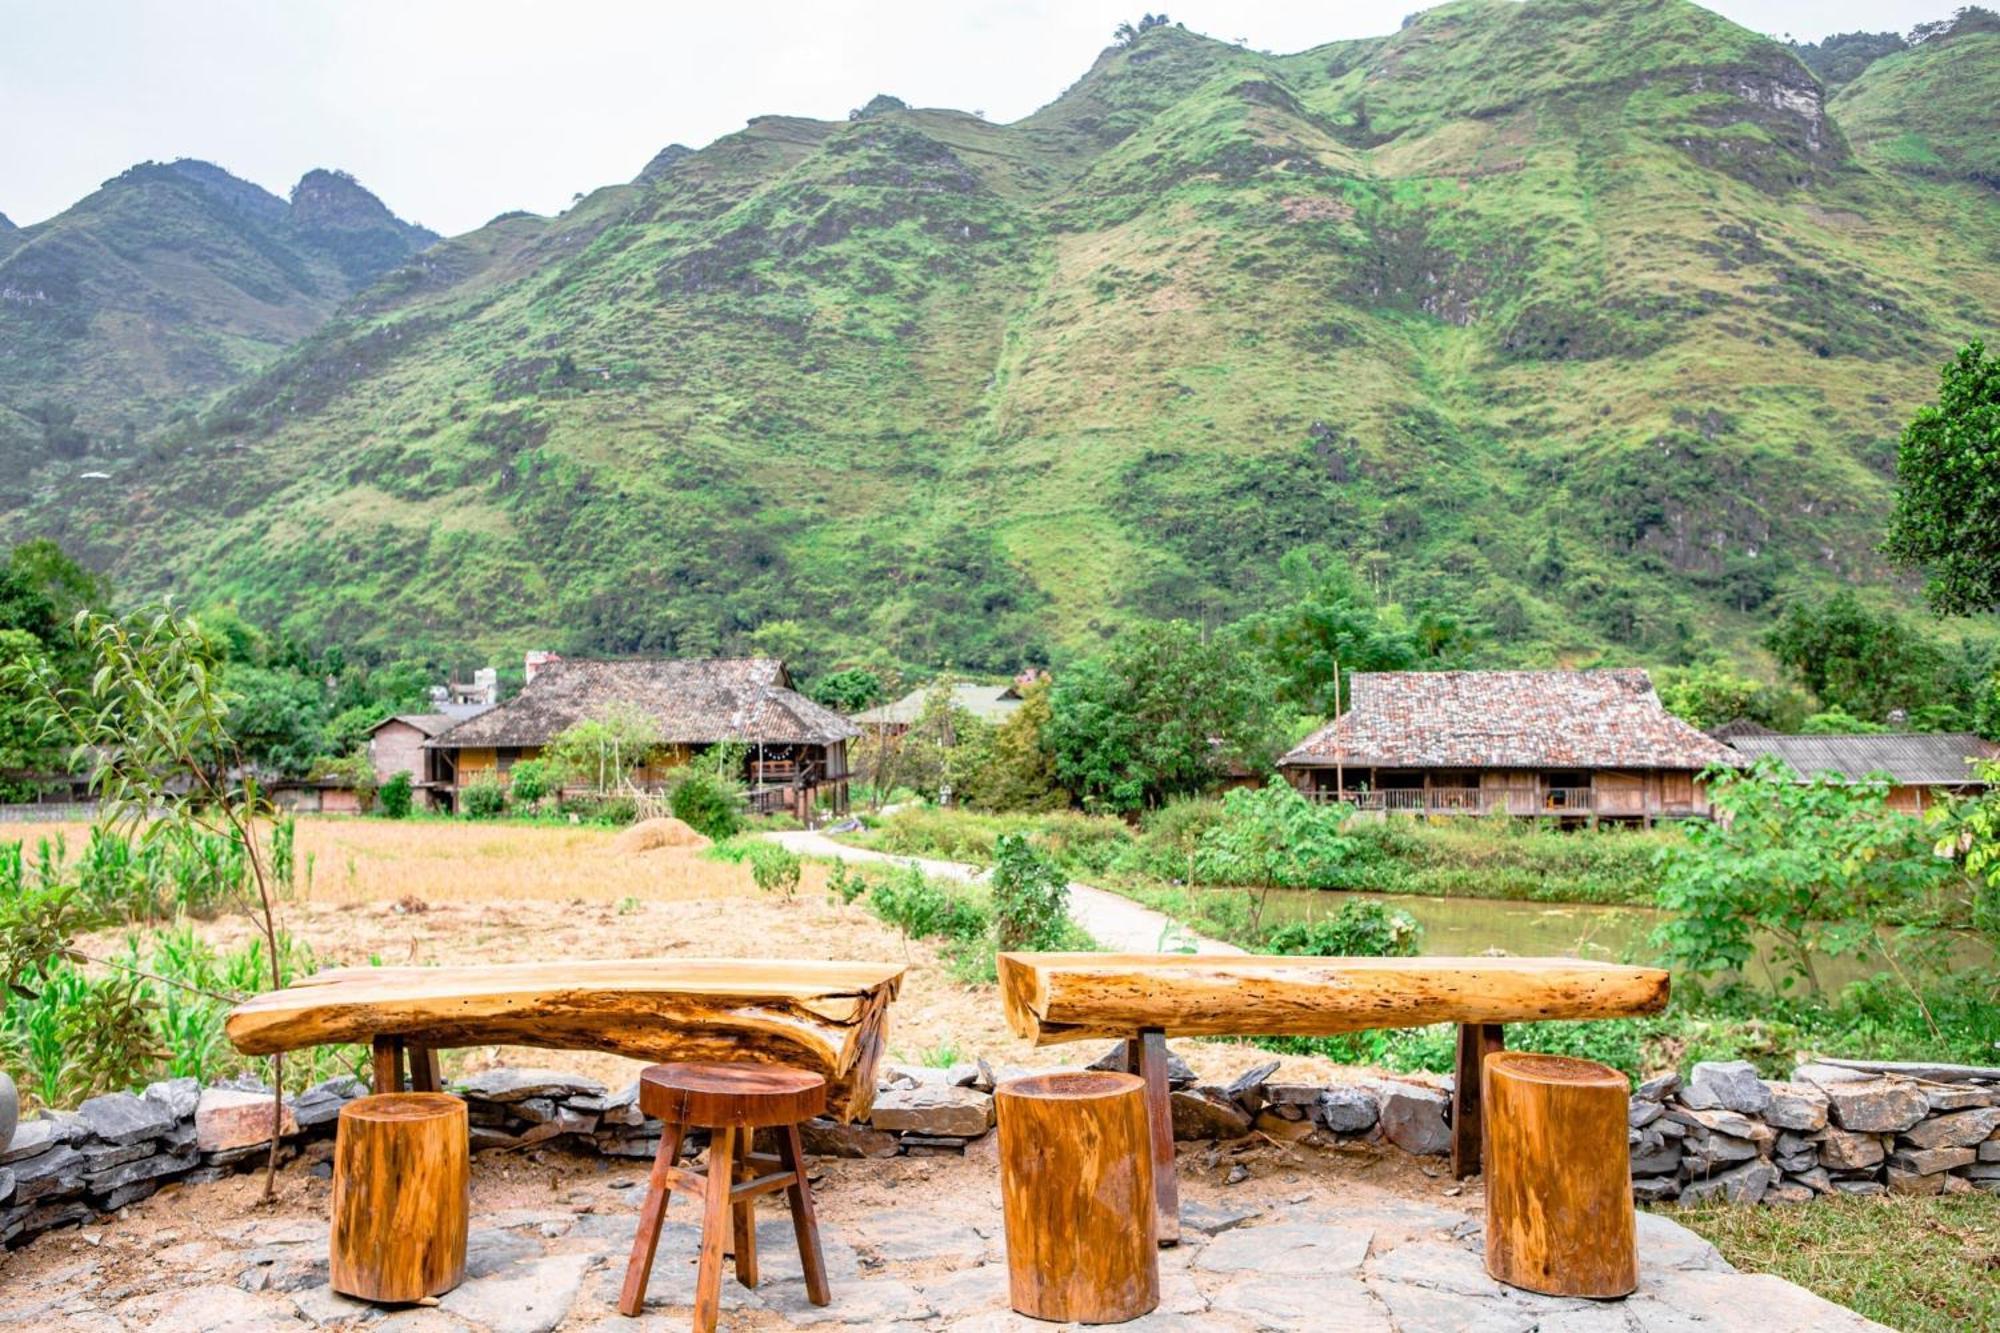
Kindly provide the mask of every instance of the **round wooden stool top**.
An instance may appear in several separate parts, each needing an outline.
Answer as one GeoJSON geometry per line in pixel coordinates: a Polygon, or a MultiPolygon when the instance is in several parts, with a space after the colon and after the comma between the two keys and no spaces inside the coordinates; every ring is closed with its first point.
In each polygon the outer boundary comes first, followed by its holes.
{"type": "Polygon", "coordinates": [[[439,1118],[466,1119],[467,1107],[463,1099],[453,1095],[438,1093],[381,1093],[354,1098],[343,1105],[338,1113],[341,1120],[380,1123],[423,1121],[439,1118]]]}
{"type": "Polygon", "coordinates": [[[1624,1075],[1609,1067],[1593,1061],[1524,1051],[1505,1051],[1486,1056],[1486,1064],[1497,1064],[1497,1070],[1510,1079],[1529,1084],[1584,1088],[1592,1087],[1613,1089],[1622,1094],[1629,1094],[1630,1084],[1624,1075]]]}
{"type": "Polygon", "coordinates": [[[995,1090],[998,1097],[1061,1101],[1075,1101],[1124,1096],[1144,1089],[1144,1081],[1134,1075],[1110,1071],[1069,1070],[1033,1075],[1025,1075],[1007,1080],[995,1090]]]}
{"type": "Polygon", "coordinates": [[[640,1073],[639,1104],[645,1114],[678,1125],[711,1128],[760,1128],[801,1123],[825,1112],[827,1089],[823,1076],[803,1070],[771,1065],[674,1063],[650,1066],[640,1073]]]}

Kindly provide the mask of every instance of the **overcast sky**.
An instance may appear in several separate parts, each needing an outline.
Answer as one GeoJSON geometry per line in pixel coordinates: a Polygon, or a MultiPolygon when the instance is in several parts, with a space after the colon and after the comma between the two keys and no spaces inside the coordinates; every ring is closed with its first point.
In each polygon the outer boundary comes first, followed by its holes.
{"type": "MultiPolygon", "coordinates": [[[[135,161],[207,158],[282,195],[307,168],[348,169],[402,216],[454,234],[511,209],[557,212],[575,193],[633,177],[658,148],[676,141],[699,147],[767,112],[836,118],[881,91],[918,105],[951,106],[1011,121],[1050,101],[1086,69],[1120,20],[1137,18],[1144,5],[1106,0],[821,0],[684,3],[594,0],[0,0],[0,210],[21,226],[53,215],[135,161]]],[[[1281,53],[1392,30],[1421,0],[1204,0],[1169,8],[1190,29],[1281,53]]],[[[1756,30],[1814,40],[1836,30],[1901,30],[1949,12],[1961,0],[1713,0],[1711,7],[1756,30]]]]}

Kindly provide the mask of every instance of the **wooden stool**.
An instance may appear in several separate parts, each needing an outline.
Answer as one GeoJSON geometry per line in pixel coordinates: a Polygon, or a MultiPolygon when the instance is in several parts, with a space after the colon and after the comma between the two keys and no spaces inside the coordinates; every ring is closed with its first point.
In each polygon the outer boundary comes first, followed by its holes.
{"type": "Polygon", "coordinates": [[[449,1292],[464,1279],[469,1207],[469,1144],[467,1104],[456,1096],[434,1093],[393,1093],[361,1097],[344,1105],[338,1115],[333,1173],[330,1284],[336,1292],[372,1301],[407,1303],[449,1292]]]}
{"type": "Polygon", "coordinates": [[[1483,1062],[1484,1162],[1486,1185],[1485,1269],[1498,1281],[1538,1293],[1557,1296],[1607,1298],[1625,1296],[1637,1287],[1636,1221],[1629,1166],[1628,1123],[1629,1084],[1623,1074],[1595,1062],[1524,1052],[1497,1052],[1483,1062]]]}
{"type": "Polygon", "coordinates": [[[827,1089],[822,1076],[790,1068],[745,1064],[664,1064],[645,1068],[639,1082],[640,1109],[664,1124],[619,1302],[620,1313],[633,1317],[640,1313],[671,1190],[681,1189],[703,1198],[702,1236],[692,1326],[703,1333],[715,1329],[719,1307],[725,1216],[733,1211],[733,1250],[737,1279],[752,1289],[758,1284],[753,1199],[782,1187],[787,1193],[808,1296],[813,1305],[826,1306],[830,1298],[809,1185],[804,1170],[798,1124],[825,1111],[827,1089]],[[705,1171],[676,1166],[684,1135],[693,1127],[712,1131],[705,1171]],[[778,1150],[775,1157],[750,1151],[755,1130],[773,1129],[778,1150]],[[754,1174],[757,1167],[777,1167],[764,1175],[754,1174]]]}
{"type": "Polygon", "coordinates": [[[1013,1079],[995,1089],[1011,1305],[1016,1312],[1036,1319],[1093,1324],[1124,1322],[1148,1313],[1159,1304],[1159,1284],[1152,1148],[1142,1077],[1112,1072],[1068,1071],[1013,1079]]]}

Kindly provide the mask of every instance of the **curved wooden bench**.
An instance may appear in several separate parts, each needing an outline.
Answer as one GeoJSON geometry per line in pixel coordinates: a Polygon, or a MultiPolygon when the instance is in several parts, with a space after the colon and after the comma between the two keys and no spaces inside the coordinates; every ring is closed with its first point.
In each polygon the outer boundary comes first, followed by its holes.
{"type": "Polygon", "coordinates": [[[1323,1036],[1372,1029],[1459,1024],[1459,1041],[1453,1098],[1453,1170],[1461,1178],[1480,1170],[1480,1088],[1483,1059],[1503,1046],[1502,1026],[1510,1022],[1607,1019],[1658,1013],[1668,1004],[1669,978],[1666,970],[1563,958],[1454,957],[1380,958],[1157,954],[1001,953],[997,964],[1006,1015],[1015,1033],[1039,1046],[1106,1037],[1125,1040],[1127,1067],[1146,1080],[1162,1243],[1179,1239],[1178,1204],[1164,1042],[1168,1036],[1323,1036]]]}
{"type": "Polygon", "coordinates": [[[437,1090],[435,1052],[438,1048],[490,1044],[605,1051],[659,1063],[751,1061],[805,1068],[828,1080],[830,1113],[849,1120],[865,1115],[873,1103],[876,1067],[884,1046],[886,1015],[905,970],[901,965],[854,962],[659,958],[445,967],[342,968],[322,972],[239,1005],[227,1016],[226,1035],[243,1054],[264,1055],[319,1045],[358,1042],[374,1045],[378,1091],[399,1088],[404,1047],[411,1051],[412,1082],[420,1092],[437,1090]]]}

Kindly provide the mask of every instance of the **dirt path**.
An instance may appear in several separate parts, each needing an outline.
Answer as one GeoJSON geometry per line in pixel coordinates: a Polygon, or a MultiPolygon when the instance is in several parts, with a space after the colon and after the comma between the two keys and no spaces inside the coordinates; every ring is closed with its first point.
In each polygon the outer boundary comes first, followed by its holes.
{"type": "MultiPolygon", "coordinates": [[[[1125,953],[1154,953],[1191,946],[1197,954],[1240,954],[1245,951],[1228,943],[1193,934],[1172,918],[1117,894],[1072,880],[1069,885],[1071,916],[1078,926],[1109,951],[1125,953]]],[[[857,861],[915,864],[927,875],[963,883],[983,882],[989,872],[965,863],[897,855],[847,845],[816,832],[784,831],[765,834],[797,854],[857,861]]]]}

